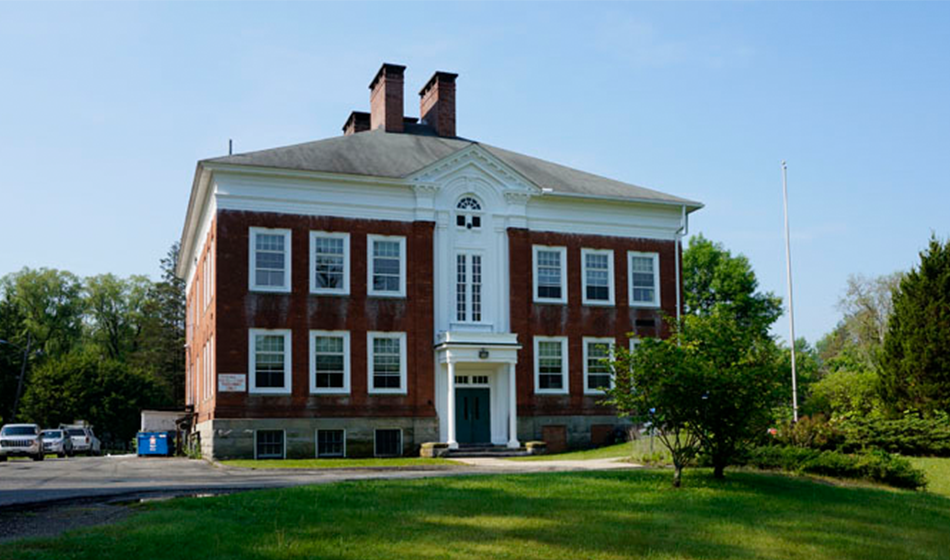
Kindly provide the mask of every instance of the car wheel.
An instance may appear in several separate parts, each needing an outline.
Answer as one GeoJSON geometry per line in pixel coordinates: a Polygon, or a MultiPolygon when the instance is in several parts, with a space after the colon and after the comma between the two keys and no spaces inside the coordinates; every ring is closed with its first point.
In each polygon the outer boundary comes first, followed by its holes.
{"type": "Polygon", "coordinates": [[[5,455],[0,455],[0,462],[6,462],[7,460],[7,456],[5,455]]]}

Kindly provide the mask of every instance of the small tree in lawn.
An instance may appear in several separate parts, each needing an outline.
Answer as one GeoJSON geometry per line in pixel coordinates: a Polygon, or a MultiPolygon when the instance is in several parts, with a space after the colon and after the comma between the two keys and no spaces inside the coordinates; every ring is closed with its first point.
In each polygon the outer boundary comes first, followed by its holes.
{"type": "Polygon", "coordinates": [[[680,487],[683,469],[699,452],[699,439],[691,424],[695,416],[693,411],[697,405],[692,358],[686,350],[666,340],[644,339],[634,353],[622,347],[616,347],[612,365],[615,375],[614,387],[606,390],[607,396],[605,403],[614,406],[621,417],[627,417],[641,423],[649,421],[657,431],[657,437],[670,453],[674,467],[673,487],[680,487]]]}
{"type": "Polygon", "coordinates": [[[666,340],[645,339],[633,353],[618,348],[613,365],[615,376],[615,386],[608,390],[606,403],[614,406],[620,415],[643,421],[651,420],[659,431],[660,440],[674,458],[674,485],[679,486],[683,467],[700,451],[713,463],[715,478],[722,478],[726,467],[734,461],[737,451],[769,425],[771,408],[779,401],[782,376],[779,351],[773,340],[746,326],[727,313],[714,312],[703,316],[685,316],[672,330],[671,336],[666,340]]]}

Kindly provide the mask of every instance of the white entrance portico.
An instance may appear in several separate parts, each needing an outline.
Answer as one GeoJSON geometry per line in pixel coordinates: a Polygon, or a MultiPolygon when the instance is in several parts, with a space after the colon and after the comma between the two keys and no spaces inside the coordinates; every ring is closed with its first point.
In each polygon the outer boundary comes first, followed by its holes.
{"type": "Polygon", "coordinates": [[[440,332],[436,346],[437,366],[435,387],[437,412],[440,426],[440,439],[454,449],[459,447],[459,434],[463,435],[461,443],[504,445],[510,448],[521,447],[517,435],[517,401],[516,368],[519,346],[516,333],[453,332],[440,332]],[[476,420],[487,407],[487,431],[472,430],[458,425],[459,421],[476,420]],[[488,405],[476,399],[487,393],[488,405]],[[460,404],[459,395],[463,395],[465,401],[460,404]],[[478,441],[487,437],[489,441],[478,441]],[[468,401],[470,394],[474,400],[468,401]]]}

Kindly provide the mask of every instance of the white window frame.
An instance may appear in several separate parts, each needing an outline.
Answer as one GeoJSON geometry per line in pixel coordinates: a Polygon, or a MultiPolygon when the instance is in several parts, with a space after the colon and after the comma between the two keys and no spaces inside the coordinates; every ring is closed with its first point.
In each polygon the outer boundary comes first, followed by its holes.
{"type": "MultiPolygon", "coordinates": [[[[254,458],[255,460],[259,459],[258,454],[258,447],[257,440],[258,432],[263,431],[279,431],[282,435],[282,442],[281,449],[282,453],[280,459],[286,459],[287,451],[287,443],[286,430],[282,429],[255,429],[254,432],[253,444],[254,450],[254,458]]],[[[277,457],[266,457],[265,459],[277,459],[277,457]]]]}
{"type": "Polygon", "coordinates": [[[534,350],[534,389],[536,394],[551,395],[569,394],[569,382],[570,378],[569,373],[570,369],[569,364],[568,336],[535,336],[533,340],[534,350]],[[562,372],[562,389],[540,389],[540,365],[539,346],[541,341],[548,342],[560,342],[561,348],[562,372]]]}
{"type": "MultiPolygon", "coordinates": [[[[616,342],[615,338],[605,337],[583,337],[583,361],[584,395],[604,395],[604,391],[589,388],[588,378],[590,374],[589,369],[589,344],[600,344],[608,346],[608,359],[613,361],[614,355],[614,349],[616,342]]],[[[609,374],[610,379],[609,388],[614,387],[614,376],[611,371],[609,374]]]]}
{"type": "Polygon", "coordinates": [[[629,340],[629,349],[630,353],[631,353],[635,352],[641,343],[641,339],[637,337],[631,337],[629,340]]]}
{"type": "Polygon", "coordinates": [[[406,237],[402,236],[387,236],[383,235],[369,234],[367,238],[367,296],[374,297],[403,298],[406,297],[406,270],[407,266],[406,241],[406,237]],[[399,243],[400,247],[400,267],[399,292],[385,291],[374,290],[373,283],[374,267],[373,248],[375,241],[395,241],[399,243]]]}
{"type": "Polygon", "coordinates": [[[291,292],[292,246],[291,248],[292,235],[290,229],[276,229],[257,227],[249,227],[249,249],[248,262],[249,268],[248,285],[250,291],[263,292],[287,293],[291,292]],[[284,282],[284,286],[257,286],[256,281],[256,238],[258,234],[267,234],[271,235],[282,234],[285,239],[285,259],[284,282]]]}
{"type": "Polygon", "coordinates": [[[407,337],[405,332],[393,332],[371,331],[367,333],[367,389],[369,394],[407,394],[407,337]],[[400,353],[400,385],[399,389],[387,388],[378,389],[374,387],[374,355],[373,340],[377,338],[390,338],[399,340],[400,353]]]}
{"type": "Polygon", "coordinates": [[[567,251],[565,246],[559,246],[532,245],[532,261],[533,283],[532,288],[533,294],[533,301],[536,303],[558,303],[562,304],[567,303],[568,296],[567,293],[567,251]],[[557,298],[538,297],[538,251],[552,251],[560,253],[561,273],[560,277],[561,297],[557,298]]]}
{"type": "Polygon", "coordinates": [[[642,252],[628,251],[627,265],[628,279],[627,277],[628,293],[628,302],[630,307],[653,308],[659,308],[661,300],[660,291],[660,281],[659,254],[654,252],[642,252]],[[634,299],[633,273],[632,264],[634,257],[648,257],[653,258],[655,293],[655,299],[651,302],[635,302],[634,299]]]}
{"type": "Polygon", "coordinates": [[[394,456],[388,455],[382,457],[402,457],[404,448],[404,434],[402,428],[381,428],[377,427],[379,428],[374,428],[374,457],[380,457],[377,450],[377,431],[391,431],[395,430],[399,432],[399,449],[400,453],[394,456]]]}
{"type": "Polygon", "coordinates": [[[347,331],[333,331],[311,330],[309,336],[310,390],[310,394],[349,394],[351,385],[350,333],[347,331]],[[343,339],[343,388],[321,388],[316,386],[316,358],[315,353],[317,337],[338,337],[343,339]]]}
{"type": "Polygon", "coordinates": [[[310,256],[309,260],[310,266],[310,293],[322,295],[349,295],[350,291],[350,234],[345,232],[310,231],[310,256]],[[339,288],[325,288],[317,286],[316,259],[315,251],[317,238],[330,238],[343,240],[343,285],[339,288]]]}
{"type": "MultiPolygon", "coordinates": [[[[329,429],[318,429],[320,428],[314,430],[315,458],[347,458],[347,437],[345,428],[329,429]],[[342,455],[325,455],[321,456],[319,452],[319,431],[343,431],[343,450],[342,455]]],[[[374,449],[375,447],[375,433],[374,435],[374,449]]]]}
{"type": "Polygon", "coordinates": [[[292,344],[291,329],[258,329],[249,329],[248,342],[248,373],[248,393],[253,394],[270,394],[279,395],[292,393],[292,344]],[[256,348],[255,339],[257,335],[282,335],[285,341],[284,346],[284,387],[280,388],[256,388],[256,348]]]}
{"type": "Polygon", "coordinates": [[[615,285],[614,262],[614,252],[610,249],[597,249],[581,248],[581,272],[582,294],[582,304],[590,306],[615,306],[615,285]],[[586,256],[589,254],[598,254],[607,256],[608,292],[608,300],[596,300],[588,299],[587,290],[588,285],[586,256]]]}

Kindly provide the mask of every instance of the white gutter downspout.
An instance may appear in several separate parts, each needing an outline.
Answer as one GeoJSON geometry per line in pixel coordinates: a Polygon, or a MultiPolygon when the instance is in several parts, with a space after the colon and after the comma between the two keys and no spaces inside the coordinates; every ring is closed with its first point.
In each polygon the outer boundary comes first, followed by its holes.
{"type": "Polygon", "coordinates": [[[678,323],[681,317],[681,287],[680,260],[681,240],[682,236],[687,234],[688,226],[688,215],[686,211],[686,206],[682,206],[681,225],[675,234],[675,264],[676,286],[676,317],[678,323]]]}

